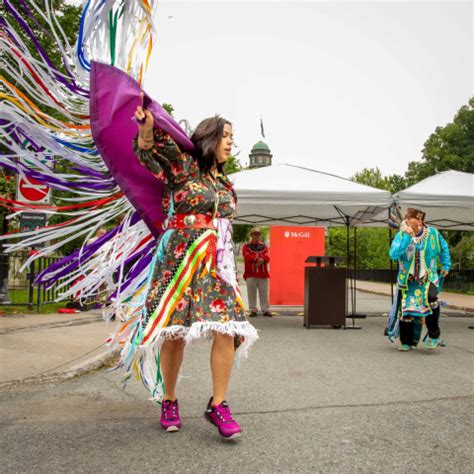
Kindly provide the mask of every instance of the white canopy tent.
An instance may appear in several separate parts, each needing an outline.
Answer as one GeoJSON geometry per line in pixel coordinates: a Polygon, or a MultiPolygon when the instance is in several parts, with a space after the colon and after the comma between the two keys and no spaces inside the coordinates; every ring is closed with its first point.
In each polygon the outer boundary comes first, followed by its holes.
{"type": "Polygon", "coordinates": [[[245,224],[274,225],[297,225],[338,226],[358,225],[366,222],[389,207],[391,197],[389,192],[360,184],[334,175],[290,164],[282,164],[250,170],[241,171],[230,176],[238,197],[236,223],[245,224]]]}
{"type": "Polygon", "coordinates": [[[474,230],[474,174],[451,170],[436,174],[398,193],[393,196],[394,201],[401,206],[404,211],[408,207],[419,208],[426,212],[426,223],[440,229],[459,230],[474,230]]]}

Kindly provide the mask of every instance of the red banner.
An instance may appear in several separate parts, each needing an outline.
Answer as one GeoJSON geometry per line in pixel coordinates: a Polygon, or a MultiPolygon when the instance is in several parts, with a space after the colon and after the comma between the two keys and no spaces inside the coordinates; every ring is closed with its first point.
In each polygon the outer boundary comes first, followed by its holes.
{"type": "Polygon", "coordinates": [[[304,305],[304,275],[305,261],[308,256],[324,255],[325,249],[325,227],[297,227],[271,226],[270,231],[270,305],[304,305]]]}

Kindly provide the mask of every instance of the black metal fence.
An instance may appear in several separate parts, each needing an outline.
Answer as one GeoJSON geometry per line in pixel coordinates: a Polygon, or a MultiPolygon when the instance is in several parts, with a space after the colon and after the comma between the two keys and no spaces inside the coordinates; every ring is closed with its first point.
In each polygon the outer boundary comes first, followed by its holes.
{"type": "Polygon", "coordinates": [[[29,267],[20,272],[20,269],[29,256],[23,252],[22,254],[0,254],[0,306],[7,306],[28,305],[30,308],[37,307],[55,302],[61,293],[65,291],[67,287],[62,288],[59,291],[56,284],[47,289],[46,285],[34,285],[36,275],[42,271],[54,262],[60,259],[60,257],[41,257],[32,262],[29,267]]]}
{"type": "MultiPolygon", "coordinates": [[[[474,270],[452,270],[446,278],[442,288],[447,291],[466,292],[474,292],[474,270]]],[[[356,276],[358,280],[389,283],[391,282],[396,283],[397,272],[395,269],[391,275],[389,270],[374,269],[372,270],[361,270],[357,269],[356,276]]]]}

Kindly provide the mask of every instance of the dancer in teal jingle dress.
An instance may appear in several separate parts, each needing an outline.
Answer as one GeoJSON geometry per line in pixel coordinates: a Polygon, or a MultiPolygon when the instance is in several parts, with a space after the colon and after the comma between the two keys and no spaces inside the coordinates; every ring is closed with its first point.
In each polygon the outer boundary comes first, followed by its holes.
{"type": "Polygon", "coordinates": [[[400,340],[401,344],[400,350],[407,351],[414,347],[418,344],[421,332],[421,322],[425,322],[429,337],[426,343],[426,347],[431,350],[435,349],[441,344],[439,323],[440,311],[438,296],[441,286],[441,282],[450,270],[451,262],[448,246],[445,240],[437,230],[424,224],[425,213],[416,209],[409,208],[402,223],[400,232],[395,236],[390,249],[390,256],[392,260],[399,260],[399,271],[397,281],[401,296],[400,340]],[[441,264],[441,278],[438,272],[438,260],[441,264]]]}

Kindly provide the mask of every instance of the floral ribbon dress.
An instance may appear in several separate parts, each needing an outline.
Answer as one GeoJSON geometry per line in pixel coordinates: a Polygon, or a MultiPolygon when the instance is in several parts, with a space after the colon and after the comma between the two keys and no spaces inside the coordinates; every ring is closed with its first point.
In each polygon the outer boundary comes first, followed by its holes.
{"type": "Polygon", "coordinates": [[[162,202],[164,210],[169,214],[206,214],[217,219],[218,231],[210,229],[167,229],[160,238],[150,270],[146,290],[146,298],[138,316],[129,319],[119,331],[119,337],[124,343],[119,367],[125,368],[129,378],[134,372],[151,393],[152,398],[159,401],[163,394],[159,352],[164,339],[183,338],[187,342],[203,337],[211,339],[213,330],[234,337],[238,359],[247,354],[249,348],[258,337],[256,330],[246,319],[245,310],[236,279],[236,272],[231,239],[231,220],[235,217],[236,197],[232,184],[226,176],[212,177],[201,172],[197,160],[187,153],[182,152],[169,135],[159,129],[155,129],[155,146],[149,150],[141,150],[134,139],[134,151],[139,160],[154,176],[165,184],[162,202]]]}

